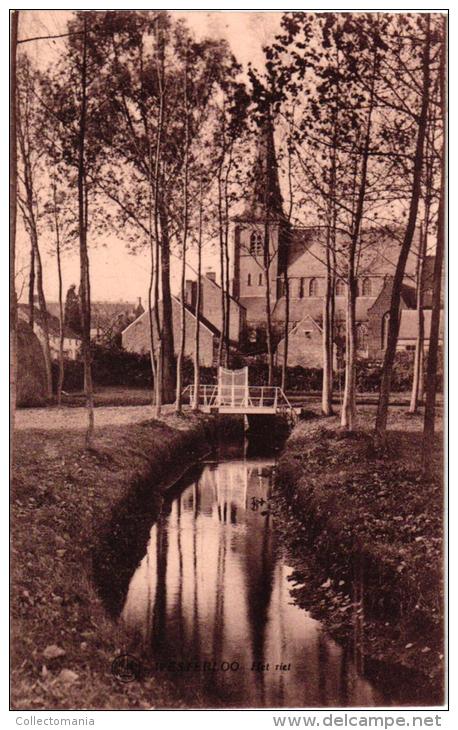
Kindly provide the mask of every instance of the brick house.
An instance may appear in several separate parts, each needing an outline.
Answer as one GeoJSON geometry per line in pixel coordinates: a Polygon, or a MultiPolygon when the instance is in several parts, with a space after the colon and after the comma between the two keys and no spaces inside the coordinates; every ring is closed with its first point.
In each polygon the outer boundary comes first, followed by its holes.
{"type": "MultiPolygon", "coordinates": [[[[203,317],[215,327],[219,334],[222,329],[222,309],[221,302],[222,292],[221,287],[216,281],[216,274],[212,271],[208,271],[201,279],[200,310],[203,317]]],[[[234,296],[230,295],[229,300],[229,335],[230,343],[234,346],[238,346],[243,332],[246,325],[246,309],[234,296]]],[[[190,309],[195,311],[197,292],[197,281],[186,280],[185,300],[190,309]]]]}
{"type": "MultiPolygon", "coordinates": [[[[418,327],[417,319],[418,315],[416,310],[403,309],[401,313],[400,325],[397,346],[397,351],[414,351],[416,343],[418,327]]],[[[424,310],[424,350],[426,353],[429,349],[429,344],[431,324],[431,320],[432,310],[424,310]]],[[[443,344],[444,328],[444,323],[442,313],[441,315],[439,333],[439,345],[441,348],[443,344]]]]}
{"type": "MultiPolygon", "coordinates": [[[[145,311],[124,329],[121,335],[123,348],[130,352],[135,352],[139,354],[146,354],[150,352],[150,328],[148,312],[145,311]]],[[[219,333],[215,326],[204,317],[201,317],[200,326],[199,348],[201,366],[211,367],[215,362],[219,333]]],[[[186,303],[185,310],[185,356],[194,357],[195,349],[196,317],[191,307],[186,303]]],[[[175,349],[176,355],[180,340],[181,318],[181,303],[177,297],[172,296],[172,314],[175,349]]],[[[153,335],[156,340],[156,330],[153,316],[153,335]]]]}
{"type": "MultiPolygon", "coordinates": [[[[371,359],[379,360],[383,358],[386,344],[393,279],[393,275],[386,275],[382,289],[374,303],[370,306],[367,312],[368,323],[367,328],[367,356],[371,359]]],[[[418,326],[416,307],[416,287],[404,283],[401,290],[400,307],[400,327],[397,348],[399,350],[414,349],[417,336],[418,326]]],[[[432,268],[435,258],[430,256],[427,260],[428,265],[424,267],[423,281],[422,285],[424,294],[425,349],[427,349],[426,340],[429,340],[429,330],[432,310],[426,307],[431,304],[432,286],[432,268]]]]}
{"type": "MultiPolygon", "coordinates": [[[[310,315],[307,315],[291,329],[288,335],[288,365],[292,367],[296,366],[300,366],[308,368],[321,368],[323,360],[323,352],[322,329],[321,325],[310,315]]],[[[282,338],[279,343],[276,350],[276,365],[280,366],[283,360],[285,340],[282,338]]]]}

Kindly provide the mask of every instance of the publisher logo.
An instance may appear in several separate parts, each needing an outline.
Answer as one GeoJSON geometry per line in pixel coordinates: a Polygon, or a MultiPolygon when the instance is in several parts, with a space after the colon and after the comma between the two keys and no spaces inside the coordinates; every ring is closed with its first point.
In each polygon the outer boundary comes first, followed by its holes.
{"type": "Polygon", "coordinates": [[[128,654],[124,654],[115,658],[112,663],[111,669],[113,676],[121,682],[126,683],[132,682],[137,680],[140,678],[142,667],[140,661],[135,656],[128,654]]]}

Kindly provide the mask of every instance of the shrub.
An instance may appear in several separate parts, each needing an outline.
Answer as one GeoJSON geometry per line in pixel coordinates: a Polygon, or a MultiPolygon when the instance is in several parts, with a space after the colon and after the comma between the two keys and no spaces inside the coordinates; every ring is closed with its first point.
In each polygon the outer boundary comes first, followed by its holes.
{"type": "Polygon", "coordinates": [[[115,386],[151,387],[152,380],[151,365],[149,354],[140,354],[127,351],[119,347],[106,347],[99,345],[93,345],[92,350],[93,375],[94,383],[98,385],[115,386]]]}
{"type": "MultiPolygon", "coordinates": [[[[80,360],[65,360],[64,369],[64,373],[63,390],[69,392],[81,391],[84,387],[84,375],[83,362],[80,360]]],[[[59,374],[59,365],[58,361],[53,361],[52,366],[52,370],[53,392],[56,393],[58,384],[59,374]]]]}
{"type": "Polygon", "coordinates": [[[42,406],[46,404],[47,384],[46,368],[42,349],[39,340],[27,323],[18,319],[17,340],[17,406],[22,407],[42,406]]]}
{"type": "MultiPolygon", "coordinates": [[[[105,347],[95,344],[92,348],[93,368],[93,380],[95,385],[150,388],[152,383],[151,365],[149,356],[128,352],[118,347],[105,347]]],[[[288,367],[287,380],[287,390],[294,392],[320,392],[322,385],[322,368],[288,367]]],[[[382,362],[361,360],[357,363],[356,382],[358,392],[375,393],[379,391],[382,369],[382,362]]],[[[265,355],[245,356],[234,354],[230,365],[233,369],[249,366],[249,378],[251,385],[268,385],[268,367],[265,355]]],[[[392,392],[407,392],[411,389],[414,352],[398,352],[396,356],[392,379],[392,392]]],[[[84,384],[83,363],[78,361],[66,361],[65,367],[64,390],[71,391],[81,390],[84,384]]],[[[217,383],[217,367],[201,367],[200,379],[201,385],[217,383]]],[[[183,387],[193,384],[194,376],[193,359],[186,357],[183,364],[183,387]]],[[[442,353],[440,353],[438,372],[438,391],[442,390],[443,376],[442,353]]],[[[344,383],[344,369],[338,369],[335,373],[335,388],[344,383]]],[[[53,387],[57,390],[58,374],[58,362],[53,362],[53,387]]],[[[281,367],[274,367],[274,385],[281,385],[281,367]]]]}

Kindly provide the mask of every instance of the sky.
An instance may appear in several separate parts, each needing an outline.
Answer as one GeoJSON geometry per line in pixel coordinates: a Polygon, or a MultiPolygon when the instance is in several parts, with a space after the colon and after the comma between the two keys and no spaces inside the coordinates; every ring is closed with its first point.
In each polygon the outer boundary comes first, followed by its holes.
{"type": "MultiPolygon", "coordinates": [[[[227,39],[234,54],[245,70],[249,62],[261,69],[263,65],[262,47],[271,41],[280,28],[281,12],[201,11],[170,11],[175,16],[185,19],[198,38],[209,36],[227,39]]],[[[91,296],[93,300],[122,301],[135,302],[139,296],[145,302],[149,279],[149,257],[148,253],[133,255],[128,253],[124,242],[114,237],[105,238],[106,245],[90,245],[91,296]]],[[[65,32],[67,20],[72,16],[69,11],[26,11],[20,11],[19,39],[65,32]]],[[[58,296],[56,259],[48,253],[52,242],[44,235],[42,245],[45,294],[49,301],[56,301],[58,296]]],[[[57,39],[37,41],[27,44],[27,51],[36,65],[43,69],[56,58],[63,41],[57,39]]],[[[25,231],[19,225],[18,234],[18,276],[17,289],[21,299],[25,300],[27,296],[27,285],[29,250],[30,246],[25,231]]],[[[72,255],[66,254],[62,261],[64,293],[72,283],[79,284],[79,258],[77,254],[72,255]]],[[[179,287],[179,274],[180,262],[172,259],[172,290],[176,292],[179,287]]],[[[203,269],[216,268],[217,262],[214,255],[206,253],[203,258],[203,269]]],[[[189,269],[188,276],[195,279],[193,271],[189,269]]],[[[192,253],[190,259],[191,267],[194,260],[192,253]]]]}

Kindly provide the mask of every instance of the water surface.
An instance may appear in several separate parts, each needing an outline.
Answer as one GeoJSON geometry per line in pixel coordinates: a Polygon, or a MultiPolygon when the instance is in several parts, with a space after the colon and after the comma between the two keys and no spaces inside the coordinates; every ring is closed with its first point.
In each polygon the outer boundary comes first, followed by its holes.
{"type": "Polygon", "coordinates": [[[340,646],[326,634],[319,622],[292,602],[288,577],[292,573],[268,508],[272,485],[273,458],[237,458],[205,462],[199,476],[190,483],[181,482],[166,503],[157,522],[152,526],[146,552],[131,578],[122,614],[136,650],[147,656],[154,670],[196,687],[196,705],[204,701],[204,706],[281,707],[384,706],[394,700],[358,672],[348,647],[340,646]]]}

